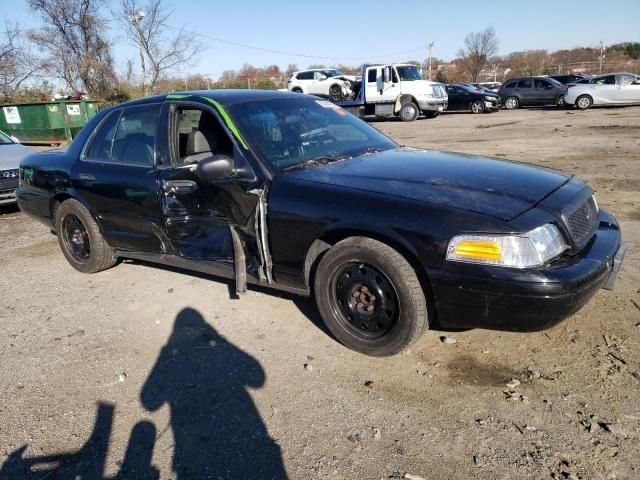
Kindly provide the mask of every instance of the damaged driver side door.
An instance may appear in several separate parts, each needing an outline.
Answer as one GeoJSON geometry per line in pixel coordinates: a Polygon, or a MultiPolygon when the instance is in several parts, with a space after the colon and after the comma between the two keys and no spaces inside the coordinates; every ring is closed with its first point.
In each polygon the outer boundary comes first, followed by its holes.
{"type": "Polygon", "coordinates": [[[196,103],[177,102],[170,104],[168,110],[168,145],[170,164],[160,170],[161,197],[165,230],[172,254],[190,263],[189,268],[236,279],[236,288],[239,294],[245,291],[248,278],[258,282],[270,279],[270,269],[267,263],[266,242],[264,214],[265,181],[259,178],[213,109],[196,103]]]}

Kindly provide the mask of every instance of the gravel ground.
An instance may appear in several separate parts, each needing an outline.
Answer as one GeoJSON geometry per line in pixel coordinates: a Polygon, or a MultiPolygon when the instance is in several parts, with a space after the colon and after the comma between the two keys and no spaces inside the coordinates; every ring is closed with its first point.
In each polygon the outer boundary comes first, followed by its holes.
{"type": "Polygon", "coordinates": [[[347,350],[327,335],[311,300],[255,289],[239,299],[232,298],[230,285],[215,278],[128,261],[97,275],[83,275],[68,266],[48,229],[8,207],[0,211],[0,479],[202,478],[231,479],[295,478],[377,479],[400,478],[512,478],[627,479],[640,477],[640,169],[640,107],[586,110],[529,109],[485,115],[451,114],[411,123],[375,122],[375,126],[405,145],[509,158],[557,168],[582,176],[597,190],[599,203],[617,215],[630,248],[614,291],[601,291],[585,308],[550,331],[523,334],[485,331],[429,332],[407,353],[386,359],[369,358],[347,350]]]}

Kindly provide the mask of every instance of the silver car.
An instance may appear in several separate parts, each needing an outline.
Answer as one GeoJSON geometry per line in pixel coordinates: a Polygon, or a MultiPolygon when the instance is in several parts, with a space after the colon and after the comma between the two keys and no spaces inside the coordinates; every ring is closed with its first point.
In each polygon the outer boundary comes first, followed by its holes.
{"type": "Polygon", "coordinates": [[[28,155],[34,152],[34,150],[21,144],[14,138],[0,131],[0,205],[12,204],[16,203],[15,191],[18,186],[18,173],[20,161],[28,155]]]}
{"type": "Polygon", "coordinates": [[[595,105],[627,105],[640,104],[640,76],[629,73],[609,73],[611,74],[602,75],[591,78],[585,83],[569,84],[567,93],[565,95],[564,100],[566,104],[573,105],[582,110],[589,108],[595,105]]]}

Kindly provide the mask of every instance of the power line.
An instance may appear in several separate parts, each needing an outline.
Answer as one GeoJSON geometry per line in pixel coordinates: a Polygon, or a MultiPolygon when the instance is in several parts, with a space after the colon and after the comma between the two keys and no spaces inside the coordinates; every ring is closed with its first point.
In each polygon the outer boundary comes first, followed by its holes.
{"type": "Polygon", "coordinates": [[[224,39],[193,31],[190,31],[175,27],[167,26],[167,28],[177,31],[182,31],[211,40],[227,44],[249,49],[271,53],[299,57],[315,59],[346,60],[362,60],[370,58],[380,58],[396,56],[402,54],[421,50],[425,47],[418,47],[397,52],[379,55],[356,57],[325,56],[304,54],[265,48],[224,39]]]}

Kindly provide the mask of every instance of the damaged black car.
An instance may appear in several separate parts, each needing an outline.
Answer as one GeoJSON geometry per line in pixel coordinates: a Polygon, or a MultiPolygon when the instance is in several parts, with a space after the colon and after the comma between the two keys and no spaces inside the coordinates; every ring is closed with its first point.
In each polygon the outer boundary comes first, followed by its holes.
{"type": "Polygon", "coordinates": [[[118,105],[97,114],[65,150],[34,154],[21,161],[17,199],[22,211],[53,227],[66,260],[80,272],[94,273],[114,266],[120,257],[155,262],[234,279],[238,293],[245,292],[249,283],[315,297],[319,310],[330,331],[342,344],[367,355],[384,356],[398,353],[417,340],[431,326],[533,331],[550,327],[580,309],[601,287],[611,288],[625,252],[618,223],[609,213],[599,208],[591,188],[578,178],[553,170],[482,157],[405,148],[332,103],[305,95],[265,91],[195,91],[151,97],[118,105]]]}

